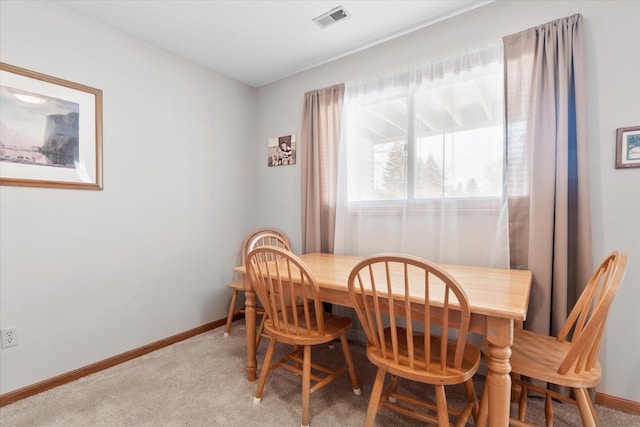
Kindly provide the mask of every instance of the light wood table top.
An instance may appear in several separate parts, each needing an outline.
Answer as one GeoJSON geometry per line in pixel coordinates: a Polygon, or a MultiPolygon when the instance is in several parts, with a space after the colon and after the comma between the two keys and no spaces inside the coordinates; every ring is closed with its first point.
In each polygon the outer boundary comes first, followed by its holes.
{"type": "MultiPolygon", "coordinates": [[[[457,280],[465,291],[469,300],[472,312],[479,314],[504,317],[520,321],[524,321],[526,317],[532,275],[530,271],[457,265],[438,264],[457,280]]],[[[300,256],[302,260],[307,264],[321,289],[329,289],[338,291],[346,290],[348,277],[353,267],[364,257],[336,255],[321,253],[311,253],[300,256]]]]}

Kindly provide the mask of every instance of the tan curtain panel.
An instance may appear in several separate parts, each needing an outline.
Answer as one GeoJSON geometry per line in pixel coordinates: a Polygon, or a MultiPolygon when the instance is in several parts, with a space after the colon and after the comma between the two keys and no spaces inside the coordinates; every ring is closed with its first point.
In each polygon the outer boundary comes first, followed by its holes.
{"type": "Polygon", "coordinates": [[[556,335],[592,273],[591,221],[589,207],[586,93],[583,28],[582,16],[578,14],[504,37],[507,138],[507,181],[509,200],[510,240],[510,257],[512,267],[532,270],[534,279],[526,327],[537,332],[556,335]]]}
{"type": "Polygon", "coordinates": [[[338,159],[341,117],[345,84],[340,84],[305,93],[302,133],[302,161],[301,165],[302,181],[302,243],[303,253],[316,252],[333,252],[334,244],[338,159]]]}

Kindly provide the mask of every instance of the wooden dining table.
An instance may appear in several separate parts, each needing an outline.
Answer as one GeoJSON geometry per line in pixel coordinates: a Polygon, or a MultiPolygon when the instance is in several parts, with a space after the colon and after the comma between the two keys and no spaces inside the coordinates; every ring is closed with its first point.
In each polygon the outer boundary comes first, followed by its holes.
{"type": "MultiPolygon", "coordinates": [[[[490,426],[508,426],[511,396],[510,359],[514,328],[517,323],[524,321],[526,317],[532,278],[532,273],[526,270],[506,269],[459,265],[438,264],[458,281],[467,294],[471,313],[470,331],[485,336],[488,342],[486,386],[488,394],[488,421],[490,426]]],[[[347,283],[350,272],[363,257],[339,255],[323,253],[309,253],[299,256],[309,268],[319,287],[322,301],[333,304],[349,307],[353,306],[348,294],[347,283]]],[[[256,294],[248,290],[245,294],[245,311],[247,354],[247,379],[255,382],[257,370],[256,349],[256,294]]],[[[245,266],[235,267],[235,272],[242,273],[247,281],[245,266]]]]}

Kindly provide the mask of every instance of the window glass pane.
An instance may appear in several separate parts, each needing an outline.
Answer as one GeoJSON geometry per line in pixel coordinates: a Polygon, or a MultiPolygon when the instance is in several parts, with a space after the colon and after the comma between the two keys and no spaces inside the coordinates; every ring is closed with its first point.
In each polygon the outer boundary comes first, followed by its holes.
{"type": "Polygon", "coordinates": [[[444,154],[443,149],[445,142],[441,136],[432,136],[418,139],[417,148],[415,157],[416,161],[415,167],[416,173],[414,189],[414,196],[419,199],[426,198],[441,198],[443,195],[444,173],[444,164],[443,166],[444,154]]]}
{"type": "Polygon", "coordinates": [[[436,198],[472,198],[502,197],[504,139],[503,70],[501,54],[485,56],[481,53],[473,64],[465,61],[472,57],[463,56],[428,67],[399,74],[397,78],[383,79],[364,84],[351,92],[347,110],[348,136],[345,140],[347,148],[348,200],[352,202],[379,201],[423,201],[436,198]]]}
{"type": "Polygon", "coordinates": [[[372,201],[405,199],[407,197],[406,188],[407,167],[406,162],[407,127],[407,98],[387,97],[377,95],[367,99],[354,111],[353,122],[356,126],[350,134],[349,144],[347,145],[348,165],[348,193],[350,201],[372,201]]]}
{"type": "Polygon", "coordinates": [[[491,197],[500,196],[502,188],[502,126],[494,126],[489,128],[477,129],[451,134],[422,138],[417,141],[416,162],[415,168],[416,172],[414,191],[415,198],[451,197],[491,197]]]}
{"type": "Polygon", "coordinates": [[[374,182],[378,182],[375,200],[401,200],[406,198],[407,178],[406,145],[405,141],[395,141],[393,142],[378,144],[374,147],[374,182]]]}

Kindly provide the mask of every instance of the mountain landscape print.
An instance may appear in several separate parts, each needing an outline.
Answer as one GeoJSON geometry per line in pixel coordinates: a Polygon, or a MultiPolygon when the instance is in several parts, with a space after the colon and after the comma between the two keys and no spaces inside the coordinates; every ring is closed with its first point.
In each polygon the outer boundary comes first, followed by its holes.
{"type": "Polygon", "coordinates": [[[24,164],[70,168],[75,168],[78,162],[79,154],[79,104],[69,101],[39,94],[0,84],[0,162],[20,163],[24,164]]]}

